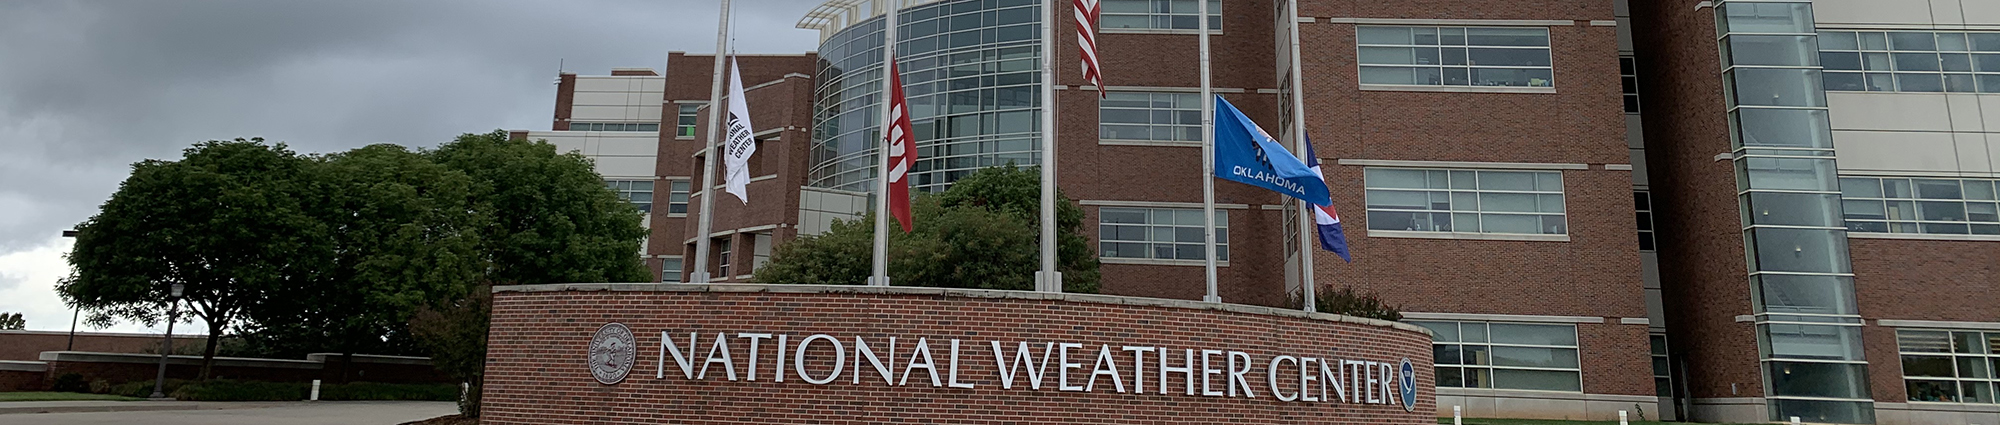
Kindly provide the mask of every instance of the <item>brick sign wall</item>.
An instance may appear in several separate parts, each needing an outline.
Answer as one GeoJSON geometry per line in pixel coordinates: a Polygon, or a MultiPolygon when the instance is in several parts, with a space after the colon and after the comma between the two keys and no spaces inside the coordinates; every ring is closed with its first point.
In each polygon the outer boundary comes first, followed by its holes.
{"type": "Polygon", "coordinates": [[[897,421],[952,423],[1301,423],[1430,424],[1436,411],[1429,335],[1417,327],[1387,322],[1255,307],[1154,299],[999,291],[766,285],[597,284],[516,286],[496,288],[484,398],[484,424],[630,423],[872,423],[897,421]],[[629,375],[620,384],[601,384],[591,371],[590,344],[606,323],[621,323],[633,332],[636,355],[629,375]],[[1406,410],[1396,376],[1402,359],[1413,362],[1415,402],[1406,410]],[[1165,394],[1161,394],[1162,351],[1166,355],[1165,394]],[[995,361],[996,341],[1006,364],[995,361]]]}

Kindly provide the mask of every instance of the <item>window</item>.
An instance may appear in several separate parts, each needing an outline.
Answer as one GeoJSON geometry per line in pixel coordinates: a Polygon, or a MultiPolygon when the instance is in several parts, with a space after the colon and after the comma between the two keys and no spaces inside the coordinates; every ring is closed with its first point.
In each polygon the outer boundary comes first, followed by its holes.
{"type": "Polygon", "coordinates": [[[682,281],[681,276],[683,269],[683,258],[678,256],[662,258],[661,283],[678,283],[682,281]]]}
{"type": "Polygon", "coordinates": [[[1626,114],[1640,114],[1640,105],[1638,87],[1638,81],[1636,75],[1636,58],[1631,56],[1621,56],[1620,61],[1621,77],[1623,90],[1624,110],[1626,114]]]}
{"type": "Polygon", "coordinates": [[[668,214],[673,215],[685,215],[688,211],[691,188],[691,184],[690,180],[669,180],[670,193],[668,201],[668,214]]]}
{"type": "Polygon", "coordinates": [[[1995,371],[2000,369],[2000,332],[1981,332],[1905,329],[1896,331],[1908,401],[1919,402],[1995,403],[1995,392],[2000,384],[1996,379],[1995,371]]]}
{"type": "Polygon", "coordinates": [[[1656,396],[1666,398],[1673,397],[1673,388],[1671,375],[1671,363],[1667,343],[1666,335],[1658,333],[1648,335],[1651,345],[1652,368],[1656,387],[1656,396]]]}
{"type": "Polygon", "coordinates": [[[730,278],[731,260],[731,237],[725,237],[715,241],[715,249],[718,254],[719,265],[716,280],[726,280],[730,278]]]}
{"type": "Polygon", "coordinates": [[[702,103],[678,103],[678,111],[676,133],[676,138],[693,138],[697,124],[697,110],[706,104],[702,103]]]}
{"type": "Polygon", "coordinates": [[[572,122],[570,125],[570,131],[629,131],[633,132],[648,131],[658,131],[660,125],[648,123],[604,123],[582,122],[572,122]]]}
{"type": "Polygon", "coordinates": [[[1820,52],[1819,61],[1824,70],[1824,88],[1830,91],[1854,91],[2000,93],[2000,33],[1933,32],[1917,31],[1827,31],[1819,33],[1820,52]]]}
{"type": "Polygon", "coordinates": [[[2000,235],[2000,197],[1996,197],[1996,180],[1962,179],[1842,177],[1840,181],[1843,198],[1843,207],[1847,228],[1855,232],[1892,233],[2000,235]]]}
{"type": "Polygon", "coordinates": [[[1358,26],[1360,77],[1361,84],[1440,86],[1552,87],[1553,77],[1548,28],[1420,27],[1358,26]]]}
{"type": "MultiPolygon", "coordinates": [[[[1200,6],[1195,0],[1103,0],[1100,4],[1102,8],[1100,26],[1105,29],[1146,29],[1199,30],[1200,21],[1196,21],[1200,6]]],[[[1222,30],[1221,9],[1221,0],[1208,0],[1209,26],[1211,31],[1222,30]]]]}
{"type": "Polygon", "coordinates": [[[1442,388],[1481,388],[1581,392],[1579,352],[1575,325],[1528,324],[1495,322],[1445,322],[1413,321],[1409,323],[1430,328],[1434,333],[1434,354],[1436,358],[1436,386],[1442,388]]]}
{"type": "Polygon", "coordinates": [[[1100,140],[1195,142],[1202,142],[1201,121],[1201,96],[1195,93],[1108,92],[1100,104],[1100,140]]]}
{"type": "MultiPolygon", "coordinates": [[[[1202,209],[1142,208],[1100,208],[1100,257],[1172,260],[1205,260],[1202,209]]],[[[1215,218],[1217,261],[1228,261],[1228,210],[1217,210],[1215,218]]]]}
{"type": "Polygon", "coordinates": [[[1639,243],[1639,250],[1644,251],[1656,251],[1656,245],[1654,223],[1650,206],[1650,193],[1645,191],[1636,191],[1634,195],[1639,243]]]}
{"type": "Polygon", "coordinates": [[[1388,168],[1371,167],[1365,170],[1367,226],[1370,230],[1399,231],[1522,234],[1567,234],[1561,172],[1553,172],[1388,168]]]}
{"type": "Polygon", "coordinates": [[[768,262],[774,247],[772,246],[773,242],[771,234],[767,233],[756,233],[753,238],[753,255],[751,267],[751,273],[753,273],[768,262]]]}
{"type": "Polygon", "coordinates": [[[652,212],[652,204],[653,182],[649,180],[606,180],[606,184],[622,199],[632,204],[641,212],[652,212]]]}

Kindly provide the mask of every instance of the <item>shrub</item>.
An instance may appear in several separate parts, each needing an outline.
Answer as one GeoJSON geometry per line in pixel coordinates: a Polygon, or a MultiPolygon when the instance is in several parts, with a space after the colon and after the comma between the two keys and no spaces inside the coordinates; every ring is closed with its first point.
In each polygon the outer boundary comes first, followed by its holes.
{"type": "MultiPolygon", "coordinates": [[[[1337,290],[1329,286],[1322,286],[1316,291],[1317,307],[1318,312],[1391,321],[1402,321],[1402,316],[1397,307],[1388,304],[1375,291],[1363,291],[1348,285],[1337,290]]],[[[1300,293],[1294,292],[1290,297],[1289,303],[1291,308],[1303,308],[1303,298],[1300,293]]]]}
{"type": "Polygon", "coordinates": [[[58,392],[71,392],[84,393],[89,391],[89,387],[83,376],[77,373],[67,373],[57,377],[52,383],[50,390],[58,392]]]}
{"type": "MultiPolygon", "coordinates": [[[[150,397],[154,388],[154,381],[148,380],[111,385],[106,393],[121,396],[144,398],[150,397]]],[[[168,394],[173,394],[176,390],[190,382],[182,379],[167,379],[163,391],[168,394]]]]}

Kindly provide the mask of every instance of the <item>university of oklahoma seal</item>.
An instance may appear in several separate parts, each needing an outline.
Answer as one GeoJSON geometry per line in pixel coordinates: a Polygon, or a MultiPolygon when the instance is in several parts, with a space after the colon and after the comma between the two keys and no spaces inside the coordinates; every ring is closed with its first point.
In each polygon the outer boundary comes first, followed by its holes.
{"type": "Polygon", "coordinates": [[[588,355],[590,371],[597,381],[607,386],[622,382],[632,369],[636,355],[636,342],[633,334],[628,327],[619,323],[608,323],[599,329],[591,341],[588,355]]]}

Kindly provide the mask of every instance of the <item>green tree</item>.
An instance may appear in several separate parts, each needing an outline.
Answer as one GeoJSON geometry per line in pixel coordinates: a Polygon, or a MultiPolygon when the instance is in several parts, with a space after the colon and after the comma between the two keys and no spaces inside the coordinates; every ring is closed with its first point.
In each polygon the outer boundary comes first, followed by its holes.
{"type": "MultiPolygon", "coordinates": [[[[1352,286],[1344,286],[1336,289],[1330,285],[1321,285],[1315,292],[1317,312],[1391,321],[1401,321],[1403,317],[1400,313],[1399,308],[1382,299],[1381,295],[1375,291],[1358,289],[1352,286]]],[[[1289,295],[1288,306],[1294,309],[1302,309],[1304,305],[1302,291],[1295,291],[1289,295]]]]}
{"type": "Polygon", "coordinates": [[[467,134],[424,154],[432,161],[470,176],[470,212],[479,216],[475,254],[480,266],[472,290],[419,310],[410,326],[418,341],[436,360],[440,371],[471,385],[468,399],[460,407],[466,416],[478,416],[478,394],[482,391],[487,328],[490,319],[489,290],[483,285],[539,284],[579,282],[647,282],[653,279],[639,258],[640,244],[647,234],[638,211],[607,188],[589,160],[575,153],[558,154],[554,146],[542,141],[510,140],[504,130],[483,134],[467,134]]]}
{"type": "MultiPolygon", "coordinates": [[[[314,264],[295,258],[311,244],[316,222],[306,209],[297,177],[309,161],[281,145],[267,145],[261,139],[204,142],[186,150],[181,161],[145,160],[134,165],[132,174],[94,216],[78,226],[76,243],[68,258],[74,273],[59,283],[58,290],[68,304],[94,312],[89,323],[106,327],[116,318],[155,324],[175,306],[168,302],[171,284],[185,285],[180,309],[206,321],[209,335],[218,336],[241,319],[244,311],[286,285],[301,281],[314,264]]],[[[207,339],[202,376],[209,375],[220,337],[207,339]]]]}
{"type": "Polygon", "coordinates": [[[0,330],[20,330],[25,329],[25,320],[22,313],[0,313],[0,330]]]}
{"type": "MultiPolygon", "coordinates": [[[[908,233],[891,233],[889,274],[893,285],[1016,290],[1032,290],[1034,273],[1039,270],[1039,169],[1008,166],[983,169],[957,181],[945,193],[919,196],[912,203],[913,229],[908,233]]],[[[777,283],[853,285],[863,283],[872,270],[873,213],[858,221],[836,221],[827,233],[798,238],[778,248],[769,262],[756,272],[756,281],[777,283]]],[[[1059,270],[1063,273],[1065,292],[1096,293],[1098,288],[1098,263],[1082,233],[1083,210],[1063,196],[1057,213],[1059,270]]]]}
{"type": "Polygon", "coordinates": [[[305,281],[284,287],[263,302],[250,307],[244,335],[267,356],[290,357],[329,350],[346,354],[420,354],[407,325],[418,307],[438,300],[461,296],[482,268],[475,249],[481,216],[469,212],[471,178],[397,145],[381,144],[316,158],[302,175],[308,212],[317,220],[311,243],[296,259],[315,265],[305,281]]]}

